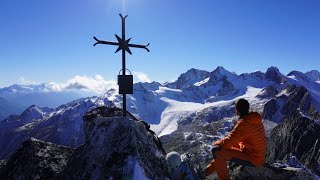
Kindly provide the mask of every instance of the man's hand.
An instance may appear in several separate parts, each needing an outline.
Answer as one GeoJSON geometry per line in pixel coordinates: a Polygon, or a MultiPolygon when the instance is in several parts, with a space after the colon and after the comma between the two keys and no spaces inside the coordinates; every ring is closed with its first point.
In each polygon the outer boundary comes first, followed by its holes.
{"type": "Polygon", "coordinates": [[[217,158],[216,157],[215,153],[221,149],[218,145],[213,145],[211,152],[212,151],[213,158],[217,158]]]}

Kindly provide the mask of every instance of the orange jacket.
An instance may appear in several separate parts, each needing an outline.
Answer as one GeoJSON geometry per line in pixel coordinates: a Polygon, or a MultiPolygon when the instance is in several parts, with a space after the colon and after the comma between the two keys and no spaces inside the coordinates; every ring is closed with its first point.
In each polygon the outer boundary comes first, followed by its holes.
{"type": "Polygon", "coordinates": [[[232,147],[238,148],[242,150],[247,153],[250,158],[251,163],[257,166],[262,166],[265,160],[266,148],[266,138],[265,131],[260,114],[256,112],[252,112],[246,115],[241,119],[239,119],[236,125],[232,131],[223,139],[216,142],[214,144],[219,146],[223,149],[228,149],[232,147]]]}

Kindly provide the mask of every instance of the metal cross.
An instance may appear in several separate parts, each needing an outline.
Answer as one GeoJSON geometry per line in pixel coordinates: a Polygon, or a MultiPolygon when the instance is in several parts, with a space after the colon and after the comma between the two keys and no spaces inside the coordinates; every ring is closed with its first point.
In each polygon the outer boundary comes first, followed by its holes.
{"type": "MultiPolygon", "coordinates": [[[[113,45],[118,46],[117,50],[114,52],[116,53],[121,50],[122,50],[122,75],[125,76],[126,74],[126,60],[125,62],[126,56],[126,52],[130,53],[128,54],[132,54],[132,53],[129,47],[137,48],[141,48],[145,49],[149,52],[150,52],[148,48],[147,47],[149,46],[149,42],[147,45],[129,44],[130,38],[126,40],[125,35],[125,19],[127,18],[127,14],[124,18],[121,14],[119,14],[122,20],[122,38],[115,34],[116,38],[118,42],[107,41],[103,41],[98,39],[95,37],[94,38],[97,42],[93,45],[102,44],[113,45]]],[[[126,117],[126,94],[123,94],[123,116],[126,117]]]]}

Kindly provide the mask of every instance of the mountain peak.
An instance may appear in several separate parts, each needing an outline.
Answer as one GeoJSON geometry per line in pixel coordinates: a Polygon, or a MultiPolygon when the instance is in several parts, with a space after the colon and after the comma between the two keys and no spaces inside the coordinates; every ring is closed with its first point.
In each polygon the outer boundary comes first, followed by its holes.
{"type": "Polygon", "coordinates": [[[232,78],[236,76],[236,74],[232,73],[229,71],[225,69],[221,66],[218,66],[215,70],[210,73],[210,78],[209,82],[213,82],[214,83],[222,79],[227,78],[227,79],[232,78]]]}
{"type": "Polygon", "coordinates": [[[277,83],[283,83],[287,80],[286,79],[284,75],[280,73],[279,69],[276,67],[272,66],[268,68],[266,72],[266,79],[273,81],[277,83]]]}
{"type": "Polygon", "coordinates": [[[227,70],[222,66],[219,66],[214,70],[221,71],[227,70]]]}
{"type": "Polygon", "coordinates": [[[226,75],[231,76],[229,75],[233,76],[236,74],[234,73],[233,73],[227,70],[222,66],[218,66],[215,70],[212,71],[212,73],[224,75],[226,75]]]}
{"type": "Polygon", "coordinates": [[[170,88],[182,89],[186,88],[195,83],[205,79],[205,78],[209,77],[210,73],[208,71],[196,69],[195,68],[191,68],[186,72],[180,75],[178,79],[174,82],[172,83],[168,83],[166,86],[170,88]]]}
{"type": "Polygon", "coordinates": [[[297,71],[293,70],[295,71],[292,71],[286,76],[295,80],[298,80],[306,82],[310,82],[310,78],[305,74],[301,72],[297,71]]]}
{"type": "Polygon", "coordinates": [[[273,66],[272,66],[268,68],[267,71],[268,72],[279,72],[280,73],[279,69],[277,67],[273,66]]]}
{"type": "Polygon", "coordinates": [[[305,75],[306,75],[313,81],[320,81],[320,72],[316,70],[312,70],[305,73],[305,75]]]}
{"type": "Polygon", "coordinates": [[[53,111],[53,109],[45,107],[39,107],[35,105],[32,105],[28,108],[21,114],[20,119],[22,119],[25,121],[23,122],[28,122],[35,119],[39,119],[43,118],[45,113],[52,111],[53,111]]]}

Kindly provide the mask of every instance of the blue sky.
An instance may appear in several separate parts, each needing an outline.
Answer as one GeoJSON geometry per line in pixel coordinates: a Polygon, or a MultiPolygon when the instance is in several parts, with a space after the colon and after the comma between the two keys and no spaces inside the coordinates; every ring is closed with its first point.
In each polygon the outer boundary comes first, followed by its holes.
{"type": "Polygon", "coordinates": [[[150,43],[150,53],[140,49],[131,49],[134,55],[127,55],[127,67],[132,71],[146,73],[151,80],[163,82],[176,79],[180,74],[191,68],[196,68],[211,71],[218,66],[223,66],[227,69],[237,73],[250,72],[258,70],[264,71],[271,66],[277,66],[284,75],[295,69],[304,72],[311,70],[320,70],[320,0],[198,0],[80,0],[0,0],[0,87],[23,82],[63,82],[75,76],[82,76],[93,77],[98,74],[103,76],[107,80],[115,80],[118,72],[121,68],[121,53],[114,54],[116,47],[102,45],[93,47],[93,36],[106,40],[116,41],[114,34],[121,35],[121,22],[118,13],[129,14],[126,25],[127,31],[127,38],[132,37],[131,43],[143,44],[150,43]]]}

